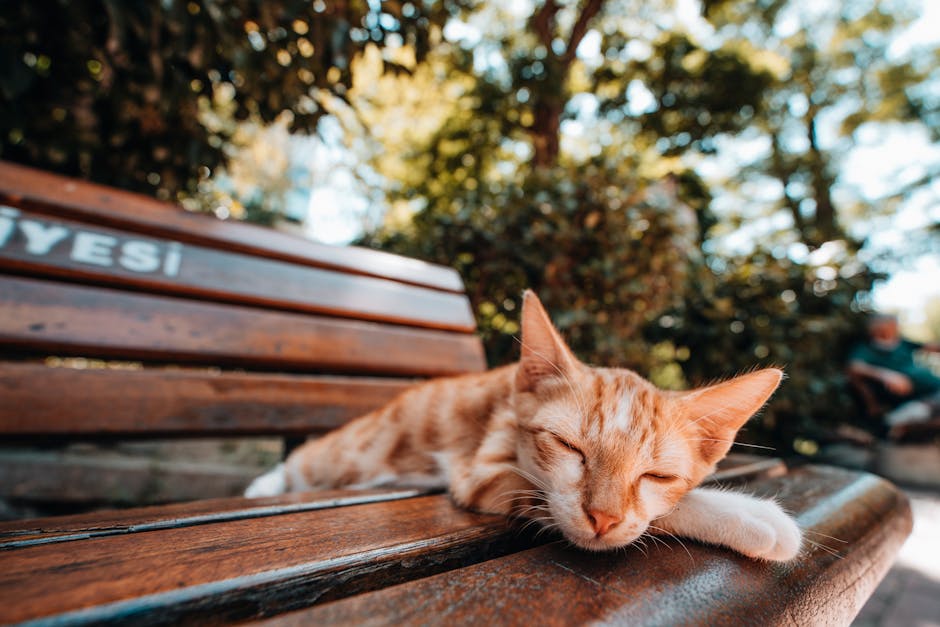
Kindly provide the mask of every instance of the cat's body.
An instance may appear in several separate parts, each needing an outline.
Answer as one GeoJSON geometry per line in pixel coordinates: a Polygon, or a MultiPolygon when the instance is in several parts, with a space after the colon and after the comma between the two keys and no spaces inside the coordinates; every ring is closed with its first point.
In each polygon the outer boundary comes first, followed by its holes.
{"type": "Polygon", "coordinates": [[[647,532],[679,535],[732,548],[752,557],[778,561],[792,559],[800,548],[800,532],[795,523],[772,502],[737,493],[696,488],[727,452],[739,427],[761,406],[777,386],[783,373],[764,369],[718,385],[683,393],[663,392],[630,370],[592,368],[577,361],[561,340],[535,296],[527,292],[523,309],[521,362],[484,373],[434,380],[410,389],[389,404],[295,450],[283,464],[259,478],[247,490],[248,497],[315,489],[399,485],[447,487],[456,503],[472,510],[537,519],[543,526],[557,528],[574,544],[593,551],[622,547],[647,532]]]}

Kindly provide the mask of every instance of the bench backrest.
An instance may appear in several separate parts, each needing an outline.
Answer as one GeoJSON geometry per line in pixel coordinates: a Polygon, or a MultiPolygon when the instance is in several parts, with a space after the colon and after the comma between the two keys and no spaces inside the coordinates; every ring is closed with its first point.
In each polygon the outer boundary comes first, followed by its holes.
{"type": "Polygon", "coordinates": [[[143,196],[0,162],[0,397],[0,436],[25,439],[55,435],[81,436],[303,434],[331,427],[381,404],[420,377],[480,371],[486,363],[460,277],[451,269],[372,250],[316,244],[289,234],[240,223],[221,221],[143,196]]]}

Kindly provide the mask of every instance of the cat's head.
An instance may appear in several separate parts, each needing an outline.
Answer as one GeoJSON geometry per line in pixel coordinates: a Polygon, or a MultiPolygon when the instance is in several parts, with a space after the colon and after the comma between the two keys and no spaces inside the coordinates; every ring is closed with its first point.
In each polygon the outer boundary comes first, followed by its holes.
{"type": "Polygon", "coordinates": [[[519,422],[518,457],[521,472],[543,493],[544,505],[532,513],[549,526],[555,526],[573,543],[589,550],[605,550],[623,546],[635,540],[675,507],[680,498],[704,479],[727,453],[739,428],[763,405],[779,384],[783,373],[776,369],[759,370],[716,385],[685,392],[662,391],[629,369],[592,368],[578,361],[560,337],[535,294],[525,292],[522,316],[522,355],[516,372],[514,402],[519,422]]]}

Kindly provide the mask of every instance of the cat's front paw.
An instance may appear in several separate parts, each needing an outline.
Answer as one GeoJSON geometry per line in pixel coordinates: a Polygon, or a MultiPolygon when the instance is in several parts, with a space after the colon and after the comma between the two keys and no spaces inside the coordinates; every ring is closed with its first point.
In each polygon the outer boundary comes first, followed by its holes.
{"type": "Polygon", "coordinates": [[[796,522],[775,503],[767,500],[755,500],[746,507],[736,513],[738,534],[733,548],[750,557],[767,561],[784,562],[795,558],[799,553],[802,541],[802,534],[796,522]]]}

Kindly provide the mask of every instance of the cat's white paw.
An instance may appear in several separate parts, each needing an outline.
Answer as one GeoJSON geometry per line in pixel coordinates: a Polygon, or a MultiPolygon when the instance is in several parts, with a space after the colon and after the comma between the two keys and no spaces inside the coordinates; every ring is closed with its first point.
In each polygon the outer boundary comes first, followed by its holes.
{"type": "Polygon", "coordinates": [[[276,466],[268,472],[254,479],[244,492],[244,496],[251,498],[273,496],[279,495],[285,493],[287,487],[285,473],[284,465],[283,463],[276,466]]]}
{"type": "Polygon", "coordinates": [[[752,558],[780,562],[788,561],[796,557],[799,553],[802,541],[802,535],[797,523],[775,503],[767,500],[754,500],[735,514],[734,526],[736,530],[732,548],[752,558]]]}

